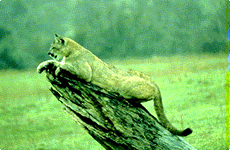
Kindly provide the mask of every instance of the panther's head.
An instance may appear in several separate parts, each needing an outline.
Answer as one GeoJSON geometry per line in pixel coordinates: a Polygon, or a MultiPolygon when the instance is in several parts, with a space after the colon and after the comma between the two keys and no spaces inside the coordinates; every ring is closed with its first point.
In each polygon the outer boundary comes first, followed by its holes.
{"type": "Polygon", "coordinates": [[[64,57],[68,57],[75,51],[77,51],[81,49],[81,46],[79,44],[72,40],[68,38],[64,38],[59,36],[60,35],[55,34],[54,41],[51,45],[50,50],[49,48],[48,54],[49,56],[56,60],[60,60],[64,57]]]}

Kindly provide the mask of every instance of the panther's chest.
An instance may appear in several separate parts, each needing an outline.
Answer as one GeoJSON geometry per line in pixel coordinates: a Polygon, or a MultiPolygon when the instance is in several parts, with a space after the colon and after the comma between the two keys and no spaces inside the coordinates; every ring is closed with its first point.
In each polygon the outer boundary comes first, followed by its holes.
{"type": "Polygon", "coordinates": [[[65,61],[66,57],[64,56],[60,63],[60,64],[64,65],[62,64],[65,64],[65,61]]]}

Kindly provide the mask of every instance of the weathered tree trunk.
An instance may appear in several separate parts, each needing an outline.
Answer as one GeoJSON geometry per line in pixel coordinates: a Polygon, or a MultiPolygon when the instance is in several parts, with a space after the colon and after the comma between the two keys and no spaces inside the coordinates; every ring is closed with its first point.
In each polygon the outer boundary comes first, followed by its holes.
{"type": "Polygon", "coordinates": [[[112,150],[150,150],[154,149],[161,150],[193,150],[195,149],[181,138],[172,134],[162,126],[160,124],[141,104],[132,104],[118,94],[109,92],[99,87],[86,82],[69,73],[64,70],[61,70],[60,75],[56,76],[54,74],[56,67],[52,66],[46,71],[48,80],[52,85],[51,91],[61,103],[65,106],[65,110],[71,115],[73,119],[86,129],[90,135],[102,145],[105,149],[112,150]]]}

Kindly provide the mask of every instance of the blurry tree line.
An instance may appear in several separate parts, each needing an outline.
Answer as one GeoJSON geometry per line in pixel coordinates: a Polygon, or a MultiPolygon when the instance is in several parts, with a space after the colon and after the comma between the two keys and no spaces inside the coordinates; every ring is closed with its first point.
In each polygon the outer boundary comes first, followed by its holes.
{"type": "Polygon", "coordinates": [[[54,2],[50,0],[43,1],[31,0],[9,0],[11,1],[1,0],[0,5],[0,69],[13,68],[23,69],[36,66],[41,62],[48,59],[47,52],[53,39],[54,33],[64,36],[72,38],[101,58],[149,57],[156,55],[170,55],[199,53],[216,53],[225,51],[227,38],[226,25],[226,1],[220,0],[78,0],[62,1],[58,0],[54,2]]]}

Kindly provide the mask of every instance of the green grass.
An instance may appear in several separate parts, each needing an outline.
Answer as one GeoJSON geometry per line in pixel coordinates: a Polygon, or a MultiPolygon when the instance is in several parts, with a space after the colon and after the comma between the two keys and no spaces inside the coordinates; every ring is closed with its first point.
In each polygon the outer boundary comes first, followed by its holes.
{"type": "MultiPolygon", "coordinates": [[[[183,138],[196,148],[200,150],[223,150],[225,146],[225,95],[227,63],[227,56],[223,54],[218,55],[212,55],[165,57],[155,57],[147,59],[107,60],[108,63],[124,68],[132,68],[149,74],[155,82],[159,85],[162,95],[166,114],[169,120],[178,128],[183,129],[190,126],[194,132],[189,136],[183,138]]],[[[76,123],[62,110],[62,106],[52,95],[49,91],[50,85],[46,79],[44,74],[38,75],[35,70],[27,71],[19,71],[12,70],[8,71],[0,71],[0,129],[0,149],[4,150],[7,149],[58,149],[99,150],[103,149],[85,130],[76,123]]],[[[153,102],[143,103],[151,113],[155,114],[152,104],[153,102]]]]}

